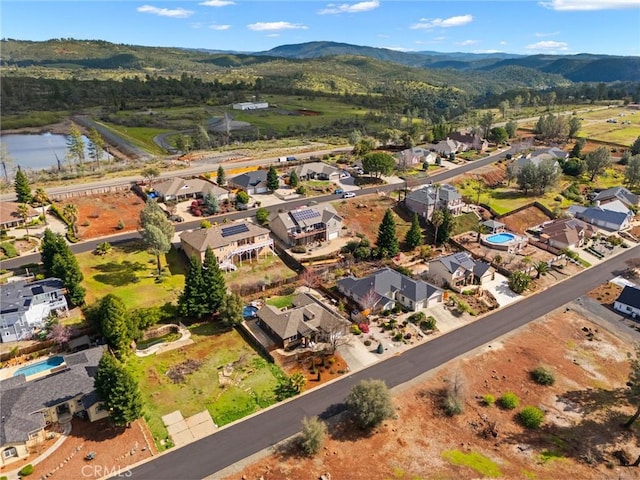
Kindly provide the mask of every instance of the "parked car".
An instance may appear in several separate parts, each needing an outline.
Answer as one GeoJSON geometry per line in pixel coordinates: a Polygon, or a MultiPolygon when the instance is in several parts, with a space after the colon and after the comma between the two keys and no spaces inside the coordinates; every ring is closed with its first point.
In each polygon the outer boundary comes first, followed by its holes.
{"type": "Polygon", "coordinates": [[[342,189],[336,189],[334,192],[334,194],[338,194],[337,195],[345,193],[344,192],[344,190],[342,189]]]}
{"type": "Polygon", "coordinates": [[[357,195],[353,192],[347,192],[343,194],[343,198],[352,198],[356,196],[357,195]]]}
{"type": "Polygon", "coordinates": [[[177,215],[171,215],[169,218],[169,220],[179,223],[183,222],[184,220],[185,219],[181,216],[177,215]]]}

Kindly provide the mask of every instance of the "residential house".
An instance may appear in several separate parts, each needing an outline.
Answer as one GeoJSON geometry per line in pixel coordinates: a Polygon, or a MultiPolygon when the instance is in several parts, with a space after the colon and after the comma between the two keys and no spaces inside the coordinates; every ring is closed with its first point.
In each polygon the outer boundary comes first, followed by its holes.
{"type": "Polygon", "coordinates": [[[600,205],[606,204],[613,201],[618,200],[623,203],[627,207],[637,207],[639,202],[639,197],[631,192],[625,187],[617,186],[619,187],[613,187],[602,191],[598,193],[593,198],[594,203],[599,202],[600,205]]]}
{"type": "Polygon", "coordinates": [[[640,289],[635,286],[626,285],[616,300],[615,300],[613,308],[618,311],[633,318],[637,318],[640,317],[640,289]]]}
{"type": "Polygon", "coordinates": [[[180,236],[181,245],[185,254],[189,257],[194,256],[203,262],[207,247],[211,248],[221,268],[226,269],[236,269],[233,262],[247,260],[251,262],[255,259],[273,252],[273,240],[268,229],[259,226],[247,221],[216,225],[209,228],[183,232],[180,236]]]}
{"type": "Polygon", "coordinates": [[[227,185],[231,188],[244,190],[250,195],[265,193],[268,191],[267,184],[267,170],[255,170],[253,171],[247,172],[237,176],[233,177],[227,181],[227,185]]]}
{"type": "Polygon", "coordinates": [[[307,293],[300,293],[292,299],[292,308],[280,309],[270,305],[265,305],[257,312],[258,324],[274,341],[277,347],[287,349],[297,346],[307,347],[319,342],[328,342],[337,337],[347,334],[350,323],[333,312],[307,293]]]}
{"type": "Polygon", "coordinates": [[[584,245],[585,241],[592,237],[596,233],[593,226],[583,221],[576,218],[564,218],[546,222],[541,227],[539,233],[540,240],[552,247],[562,250],[569,248],[578,248],[584,245]]]}
{"type": "MultiPolygon", "coordinates": [[[[0,229],[6,229],[19,226],[24,225],[25,221],[18,215],[18,208],[21,203],[13,202],[0,202],[0,229]]],[[[27,224],[39,216],[39,212],[28,204],[28,214],[26,220],[27,224]]]]}
{"type": "Polygon", "coordinates": [[[329,204],[322,205],[304,206],[293,210],[273,214],[269,220],[269,228],[286,246],[304,245],[319,241],[329,241],[340,237],[343,221],[334,208],[329,204]]]}
{"type": "Polygon", "coordinates": [[[45,440],[47,427],[53,424],[68,424],[74,416],[82,416],[92,422],[107,417],[108,413],[94,389],[94,379],[100,359],[106,347],[95,347],[76,353],[63,356],[61,364],[43,376],[31,379],[22,374],[2,380],[0,386],[2,397],[0,404],[1,421],[0,426],[0,465],[4,466],[26,457],[31,453],[39,452],[38,447],[45,440]]]}
{"type": "Polygon", "coordinates": [[[531,164],[538,167],[544,162],[548,161],[552,163],[554,170],[559,171],[560,169],[560,165],[557,159],[559,158],[566,159],[569,154],[555,147],[551,147],[553,148],[541,149],[527,155],[522,155],[515,159],[512,164],[514,173],[517,174],[521,168],[528,164],[531,164]]]}
{"type": "Polygon", "coordinates": [[[397,305],[414,312],[427,308],[432,304],[442,302],[443,296],[443,290],[421,280],[416,280],[387,267],[379,270],[364,278],[357,278],[350,276],[337,281],[338,291],[355,301],[363,310],[374,312],[392,309],[397,305]]]}
{"type": "Polygon", "coordinates": [[[483,261],[476,260],[466,252],[460,252],[435,259],[429,262],[429,278],[434,281],[442,282],[442,285],[447,285],[454,290],[460,291],[462,286],[473,285],[481,285],[485,282],[492,280],[495,273],[491,265],[483,261]]]}
{"type": "Polygon", "coordinates": [[[68,305],[65,297],[66,289],[62,281],[57,278],[50,278],[39,281],[29,282],[24,280],[0,285],[0,330],[1,342],[6,342],[30,339],[35,332],[43,327],[47,318],[51,314],[68,311],[68,305]]]}
{"type": "Polygon", "coordinates": [[[322,162],[310,162],[298,166],[293,169],[301,180],[339,180],[341,171],[337,168],[322,162]]]}
{"type": "Polygon", "coordinates": [[[428,220],[430,220],[433,211],[437,209],[448,209],[455,215],[460,214],[464,205],[462,197],[454,186],[447,184],[443,184],[439,186],[430,185],[424,186],[407,194],[405,201],[405,206],[411,211],[428,220]]]}
{"type": "Polygon", "coordinates": [[[628,229],[633,218],[633,212],[625,207],[623,203],[617,200],[602,205],[598,204],[592,207],[587,207],[575,205],[570,207],[567,211],[570,215],[600,228],[611,231],[618,231],[628,229]]]}
{"type": "Polygon", "coordinates": [[[445,156],[448,156],[453,153],[454,154],[463,152],[467,150],[467,145],[451,138],[447,136],[447,138],[435,144],[433,148],[438,153],[445,156]]]}
{"type": "Polygon", "coordinates": [[[167,202],[168,201],[182,201],[191,198],[201,198],[207,195],[212,195],[220,201],[228,198],[229,192],[215,184],[206,180],[198,178],[184,179],[177,177],[176,177],[153,183],[153,188],[159,201],[167,202]]]}
{"type": "Polygon", "coordinates": [[[406,149],[396,154],[395,157],[397,165],[401,168],[409,169],[420,166],[426,162],[434,164],[437,161],[438,155],[433,151],[420,147],[415,147],[406,149]]]}
{"type": "Polygon", "coordinates": [[[483,138],[479,135],[471,133],[455,132],[449,133],[449,138],[460,143],[465,145],[465,150],[476,150],[479,152],[485,151],[488,147],[488,141],[483,138]]]}

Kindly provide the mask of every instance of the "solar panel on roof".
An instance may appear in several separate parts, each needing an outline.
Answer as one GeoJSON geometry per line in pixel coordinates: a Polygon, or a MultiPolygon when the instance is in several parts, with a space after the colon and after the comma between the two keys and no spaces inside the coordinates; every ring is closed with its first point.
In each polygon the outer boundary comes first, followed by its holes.
{"type": "Polygon", "coordinates": [[[227,227],[222,228],[221,231],[222,237],[226,237],[234,235],[241,233],[248,232],[249,230],[248,226],[245,224],[238,224],[240,225],[235,225],[227,227]]]}
{"type": "Polygon", "coordinates": [[[295,221],[302,221],[309,220],[313,218],[321,216],[319,212],[315,210],[311,209],[304,210],[298,210],[290,212],[295,221]]]}

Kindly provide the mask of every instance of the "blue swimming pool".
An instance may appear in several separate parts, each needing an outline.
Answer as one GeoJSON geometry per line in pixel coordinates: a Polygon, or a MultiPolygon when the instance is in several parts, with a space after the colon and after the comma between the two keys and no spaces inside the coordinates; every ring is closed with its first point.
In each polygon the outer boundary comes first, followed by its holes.
{"type": "Polygon", "coordinates": [[[515,240],[515,235],[514,235],[510,233],[506,233],[502,232],[504,233],[500,233],[488,236],[485,240],[490,243],[498,243],[498,244],[510,242],[515,240]]]}
{"type": "Polygon", "coordinates": [[[258,310],[258,308],[254,306],[250,305],[247,305],[243,307],[243,317],[246,318],[252,318],[256,317],[258,310]]]}
{"type": "Polygon", "coordinates": [[[39,373],[44,372],[56,367],[60,366],[64,362],[64,358],[61,356],[55,356],[43,361],[18,369],[13,375],[14,377],[21,375],[30,376],[39,373]]]}

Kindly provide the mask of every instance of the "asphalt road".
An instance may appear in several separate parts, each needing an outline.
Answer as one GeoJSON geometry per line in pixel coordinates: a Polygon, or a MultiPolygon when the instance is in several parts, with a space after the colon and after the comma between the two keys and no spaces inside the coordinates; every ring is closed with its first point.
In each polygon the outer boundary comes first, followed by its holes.
{"type": "Polygon", "coordinates": [[[617,275],[626,268],[625,261],[640,254],[640,247],[634,247],[543,292],[526,298],[477,321],[433,340],[320,388],[220,430],[216,433],[180,449],[173,450],[131,470],[131,478],[145,480],[201,479],[210,476],[214,479],[216,473],[235,463],[299,432],[302,418],[317,415],[323,417],[340,410],[341,404],[353,385],[363,379],[383,379],[389,387],[398,386],[477,348],[490,343],[580,296],[617,275]]]}
{"type": "MultiPolygon", "coordinates": [[[[512,150],[506,150],[478,160],[464,164],[454,169],[447,170],[437,174],[411,182],[411,187],[431,182],[440,183],[457,176],[490,164],[506,157],[512,150]]],[[[136,231],[127,233],[117,234],[104,238],[86,241],[71,245],[71,250],[75,254],[94,250],[100,242],[109,241],[112,245],[140,237],[136,231]]],[[[321,196],[298,199],[267,207],[269,211],[273,213],[282,208],[292,209],[307,204],[311,201],[320,203],[340,199],[338,195],[331,194],[321,196]]],[[[40,262],[40,254],[37,253],[0,261],[0,268],[9,270],[18,268],[23,265],[40,262]]],[[[355,192],[357,197],[378,192],[390,192],[402,188],[402,184],[390,184],[364,188],[355,192]]],[[[255,209],[240,211],[205,218],[221,223],[225,218],[231,220],[237,220],[254,215],[255,209]]],[[[202,218],[201,219],[189,222],[174,224],[177,232],[199,228],[202,218]]],[[[346,201],[357,201],[354,199],[346,201]]]]}

